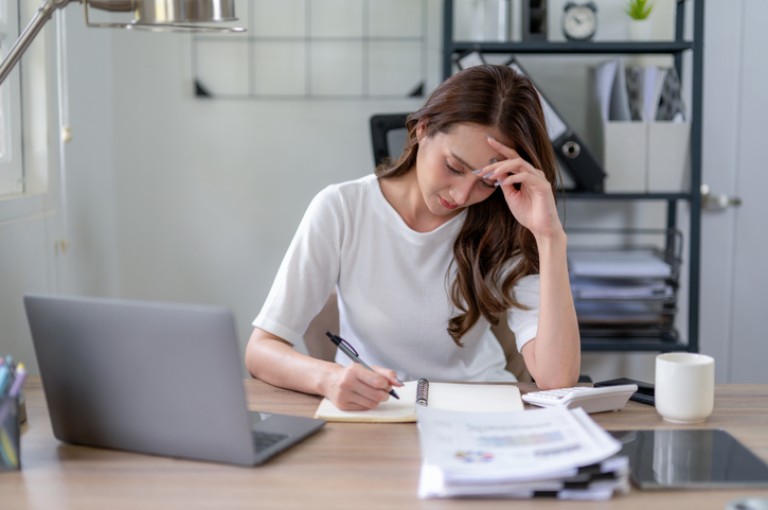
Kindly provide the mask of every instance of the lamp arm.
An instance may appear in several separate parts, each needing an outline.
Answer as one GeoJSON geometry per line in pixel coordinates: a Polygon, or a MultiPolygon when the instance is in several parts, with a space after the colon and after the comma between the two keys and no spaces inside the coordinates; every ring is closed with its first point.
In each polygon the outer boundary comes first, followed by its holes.
{"type": "MultiPolygon", "coordinates": [[[[155,4],[144,5],[141,0],[44,0],[31,20],[14,43],[7,55],[0,64],[0,85],[2,84],[26,50],[45,24],[52,16],[55,11],[65,7],[74,1],[85,5],[86,21],[88,26],[96,26],[130,28],[156,28],[164,30],[171,29],[232,32],[241,32],[246,29],[235,27],[227,27],[220,29],[209,27],[180,23],[173,20],[157,19],[153,17],[147,22],[142,22],[141,16],[133,23],[113,23],[91,24],[88,20],[88,6],[107,11],[116,12],[125,12],[133,10],[140,14],[141,6],[145,7],[147,12],[151,12],[155,4]]],[[[187,0],[204,14],[225,12],[224,16],[214,19],[201,19],[198,21],[228,21],[237,20],[234,16],[234,0],[204,2],[197,0],[187,0]]]]}
{"type": "Polygon", "coordinates": [[[0,84],[3,83],[23,54],[45,24],[52,16],[55,11],[66,6],[73,1],[82,1],[80,0],[46,0],[39,6],[35,15],[27,25],[14,44],[0,65],[0,84]]]}

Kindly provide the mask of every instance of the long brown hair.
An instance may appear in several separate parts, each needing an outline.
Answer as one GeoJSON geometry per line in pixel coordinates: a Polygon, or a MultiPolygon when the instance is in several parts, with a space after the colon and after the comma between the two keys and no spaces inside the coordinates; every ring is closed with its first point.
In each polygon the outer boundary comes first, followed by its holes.
{"type": "MultiPolygon", "coordinates": [[[[483,65],[469,68],[450,77],[434,90],[421,109],[409,115],[406,122],[408,137],[403,154],[392,164],[378,166],[375,174],[382,179],[401,176],[415,168],[418,150],[417,124],[425,126],[427,137],[449,132],[456,124],[469,123],[496,128],[504,138],[503,143],[509,144],[527,161],[544,172],[555,192],[557,178],[555,156],[550,141],[537,91],[529,79],[507,66],[483,65]]],[[[461,346],[461,338],[482,316],[495,325],[511,307],[523,307],[510,295],[514,285],[521,277],[539,272],[538,250],[531,231],[519,224],[510,212],[501,190],[497,189],[485,200],[468,208],[464,223],[453,246],[454,260],[457,267],[456,278],[451,284],[450,299],[460,313],[449,320],[448,331],[456,344],[461,346]],[[519,256],[519,261],[509,270],[511,260],[519,256]]]]}

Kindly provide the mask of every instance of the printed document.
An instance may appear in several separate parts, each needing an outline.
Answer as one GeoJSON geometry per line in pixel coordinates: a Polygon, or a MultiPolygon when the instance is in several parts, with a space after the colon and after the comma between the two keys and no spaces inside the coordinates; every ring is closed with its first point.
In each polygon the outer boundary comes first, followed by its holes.
{"type": "Polygon", "coordinates": [[[567,499],[606,499],[615,493],[628,490],[628,471],[626,458],[613,456],[620,450],[620,443],[592,420],[581,408],[571,409],[555,407],[517,412],[489,413],[470,413],[425,407],[418,410],[418,426],[422,458],[422,468],[419,489],[419,497],[439,497],[493,495],[512,497],[531,497],[543,494],[567,499]],[[584,482],[575,493],[569,482],[577,478],[584,482]]]}

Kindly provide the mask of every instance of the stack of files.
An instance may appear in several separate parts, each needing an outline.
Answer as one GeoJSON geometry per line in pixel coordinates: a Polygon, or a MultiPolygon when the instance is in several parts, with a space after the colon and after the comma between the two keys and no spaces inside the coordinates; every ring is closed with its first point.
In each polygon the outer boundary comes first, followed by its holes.
{"type": "Polygon", "coordinates": [[[585,249],[571,250],[568,256],[572,290],[579,322],[582,328],[596,328],[591,333],[601,331],[613,334],[631,333],[633,328],[652,328],[659,332],[671,330],[675,311],[676,294],[675,289],[677,272],[674,266],[663,259],[655,248],[641,249],[585,249]]]}
{"type": "Polygon", "coordinates": [[[614,335],[622,332],[631,333],[633,328],[654,328],[660,331],[671,327],[673,318],[676,308],[663,302],[649,301],[609,301],[599,302],[579,300],[575,302],[576,313],[583,332],[585,328],[595,328],[595,331],[589,329],[588,333],[594,333],[600,329],[609,328],[614,335]]]}
{"type": "Polygon", "coordinates": [[[660,257],[654,249],[596,249],[592,250],[582,249],[569,251],[568,258],[571,275],[575,277],[592,277],[633,279],[644,278],[670,278],[673,273],[671,265],[660,257]]]}
{"type": "Polygon", "coordinates": [[[673,288],[665,280],[645,279],[629,279],[625,278],[607,279],[574,276],[571,281],[571,286],[573,294],[576,299],[633,299],[656,298],[674,298],[673,288]]]}
{"type": "Polygon", "coordinates": [[[629,467],[627,457],[615,455],[620,451],[620,443],[592,420],[581,408],[571,409],[557,407],[501,413],[471,413],[428,408],[418,409],[418,425],[422,462],[418,493],[421,498],[477,497],[516,498],[546,497],[576,500],[604,500],[629,491],[629,467]]]}

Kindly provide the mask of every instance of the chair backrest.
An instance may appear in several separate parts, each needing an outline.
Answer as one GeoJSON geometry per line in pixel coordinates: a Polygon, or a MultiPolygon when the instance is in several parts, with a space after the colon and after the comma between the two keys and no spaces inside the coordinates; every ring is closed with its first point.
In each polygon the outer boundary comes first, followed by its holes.
{"type": "Polygon", "coordinates": [[[381,164],[391,157],[397,157],[404,147],[407,136],[407,131],[405,125],[408,113],[392,113],[390,114],[379,114],[373,115],[370,119],[370,131],[375,167],[381,164]]]}
{"type": "MultiPolygon", "coordinates": [[[[408,113],[390,113],[373,115],[370,120],[370,130],[375,166],[383,163],[387,158],[397,157],[404,147],[407,136],[405,124],[408,113]]],[[[321,359],[332,360],[335,355],[335,346],[330,342],[326,340],[325,331],[337,331],[339,326],[338,309],[335,292],[317,316],[313,319],[304,335],[305,344],[310,355],[321,359]]],[[[506,321],[500,321],[498,325],[491,328],[502,347],[507,361],[506,369],[515,375],[519,382],[530,382],[532,378],[525,365],[524,359],[517,349],[514,333],[510,329],[506,321]]]]}

